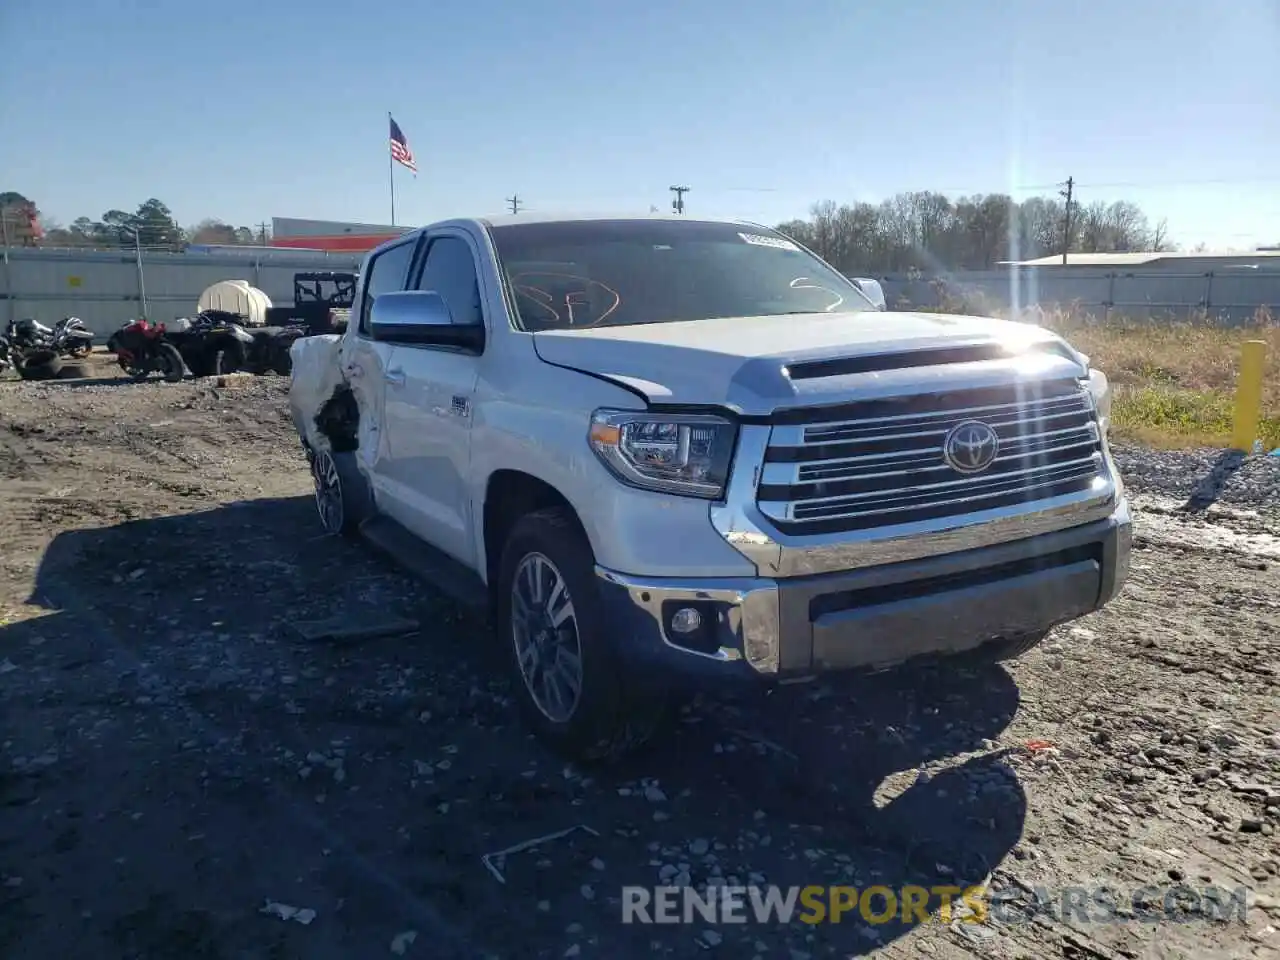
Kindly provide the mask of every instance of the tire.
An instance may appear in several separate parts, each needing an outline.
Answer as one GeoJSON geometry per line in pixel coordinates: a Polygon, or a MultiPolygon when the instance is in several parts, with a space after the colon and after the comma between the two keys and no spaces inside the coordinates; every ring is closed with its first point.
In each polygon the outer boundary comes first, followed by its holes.
{"type": "Polygon", "coordinates": [[[290,376],[292,369],[292,359],[287,345],[282,347],[278,345],[273,348],[274,352],[271,364],[271,370],[276,374],[280,376],[290,376]]]}
{"type": "Polygon", "coordinates": [[[25,363],[15,364],[20,379],[33,381],[57,379],[61,371],[62,363],[61,359],[57,357],[52,358],[31,364],[25,363]]]}
{"type": "Polygon", "coordinates": [[[159,368],[166,382],[178,382],[182,379],[186,371],[185,364],[180,353],[176,347],[168,343],[161,343],[156,348],[159,368]]]}
{"type": "Polygon", "coordinates": [[[1012,660],[1022,656],[1040,644],[1048,635],[1048,630],[992,640],[978,648],[977,652],[981,659],[990,663],[1012,660]]]}
{"type": "Polygon", "coordinates": [[[117,363],[122,371],[130,378],[135,381],[141,381],[147,379],[150,373],[149,367],[144,364],[134,360],[126,360],[117,356],[117,363]]]}
{"type": "Polygon", "coordinates": [[[367,484],[359,471],[354,453],[339,453],[324,450],[307,454],[310,462],[317,509],[323,529],[330,535],[352,537],[356,535],[361,524],[373,514],[372,498],[367,484]]]}
{"type": "MultiPolygon", "coordinates": [[[[566,509],[556,508],[529,513],[517,522],[504,544],[497,581],[496,632],[504,647],[516,699],[529,726],[552,750],[579,762],[613,761],[648,743],[670,713],[669,702],[628,689],[608,638],[611,629],[599,604],[593,553],[575,517],[566,509]],[[563,685],[558,699],[540,679],[547,671],[536,668],[529,654],[521,655],[522,643],[536,634],[518,625],[513,613],[518,578],[539,567],[546,576],[548,565],[564,585],[572,608],[572,638],[561,624],[559,630],[542,628],[542,663],[551,657],[572,667],[572,646],[578,651],[578,694],[563,685]]],[[[550,577],[544,581],[544,593],[553,593],[550,577]]]]}
{"type": "Polygon", "coordinates": [[[78,363],[63,363],[59,371],[58,379],[66,380],[77,379],[85,379],[89,377],[89,370],[85,365],[78,363]]]}
{"type": "Polygon", "coordinates": [[[214,359],[210,357],[209,353],[204,351],[190,351],[183,356],[187,367],[193,377],[202,378],[214,375],[214,359]]]}

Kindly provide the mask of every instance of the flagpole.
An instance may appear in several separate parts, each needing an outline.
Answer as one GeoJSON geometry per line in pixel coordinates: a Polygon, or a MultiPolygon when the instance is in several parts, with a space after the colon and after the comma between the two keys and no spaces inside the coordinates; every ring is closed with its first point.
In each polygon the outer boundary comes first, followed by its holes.
{"type": "MultiPolygon", "coordinates": [[[[395,201],[394,178],[394,156],[390,148],[390,143],[388,139],[389,178],[390,190],[391,216],[391,226],[395,226],[395,201]]],[[[388,110],[388,131],[390,131],[393,120],[391,112],[388,110]]]]}

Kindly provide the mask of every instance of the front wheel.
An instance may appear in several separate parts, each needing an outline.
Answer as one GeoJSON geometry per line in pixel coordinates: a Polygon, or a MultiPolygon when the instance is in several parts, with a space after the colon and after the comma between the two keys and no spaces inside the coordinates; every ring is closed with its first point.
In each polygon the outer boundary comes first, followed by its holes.
{"type": "Polygon", "coordinates": [[[157,346],[157,361],[163,377],[168,382],[177,382],[181,380],[185,372],[185,364],[181,355],[174,345],[167,343],[162,343],[157,346]]]}
{"type": "Polygon", "coordinates": [[[497,588],[497,629],[506,649],[513,687],[526,720],[542,740],[562,754],[579,761],[614,760],[637,749],[650,740],[668,714],[668,702],[628,688],[608,639],[609,628],[598,600],[593,552],[579,525],[568,511],[558,508],[530,513],[517,522],[503,549],[497,588]]]}

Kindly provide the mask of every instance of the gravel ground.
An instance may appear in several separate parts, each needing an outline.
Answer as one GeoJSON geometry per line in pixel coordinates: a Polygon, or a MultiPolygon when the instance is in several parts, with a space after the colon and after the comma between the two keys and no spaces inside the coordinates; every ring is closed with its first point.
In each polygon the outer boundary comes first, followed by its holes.
{"type": "Polygon", "coordinates": [[[285,381],[105,385],[0,383],[0,682],[0,956],[124,958],[553,957],[960,957],[1275,957],[1280,923],[1280,600],[1276,464],[1250,462],[1227,481],[1220,506],[1188,516],[1177,509],[1215,458],[1122,450],[1140,526],[1130,582],[1120,599],[1006,668],[953,664],[789,689],[774,696],[694,704],[655,749],[613,770],[579,770],[553,758],[521,730],[484,626],[359,546],[318,536],[304,464],[285,411],[285,381]],[[985,922],[866,923],[849,914],[840,924],[621,924],[621,887],[716,881],[732,884],[988,885],[1023,904],[985,922]],[[1247,922],[1183,914],[1162,919],[1027,905],[1036,888],[1109,887],[1124,901],[1139,887],[1203,889],[1248,887],[1247,922]],[[350,644],[303,642],[289,624],[337,614],[412,617],[417,633],[350,644]],[[497,880],[482,855],[574,827],[575,831],[504,859],[497,880]]]}
{"type": "Polygon", "coordinates": [[[1222,506],[1280,514],[1280,456],[1255,456],[1239,460],[1218,450],[1178,451],[1154,451],[1137,446],[1119,445],[1113,451],[1129,487],[1136,490],[1185,502],[1202,489],[1206,478],[1229,473],[1229,478],[1217,492],[1216,503],[1222,506]]]}

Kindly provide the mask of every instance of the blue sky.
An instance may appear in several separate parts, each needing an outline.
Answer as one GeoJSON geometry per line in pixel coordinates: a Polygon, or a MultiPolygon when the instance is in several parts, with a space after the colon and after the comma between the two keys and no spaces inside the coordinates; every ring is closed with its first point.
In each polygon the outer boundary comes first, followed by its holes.
{"type": "Polygon", "coordinates": [[[669,185],[688,184],[688,212],[776,221],[803,215],[815,200],[876,201],[905,189],[1026,194],[1074,175],[1082,202],[1128,198],[1168,221],[1175,241],[1227,248],[1280,240],[1280,0],[1120,0],[1054,4],[1009,0],[813,0],[792,4],[754,0],[648,0],[638,3],[573,0],[435,0],[367,5],[331,0],[8,0],[0,4],[0,132],[0,189],[19,189],[62,223],[159,196],[185,225],[209,216],[248,225],[280,216],[388,222],[387,110],[393,111],[419,161],[419,176],[397,170],[397,223],[424,223],[447,216],[499,212],[514,191],[533,209],[639,210],[670,205],[669,185]]]}

